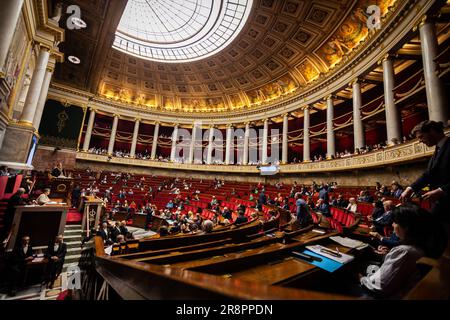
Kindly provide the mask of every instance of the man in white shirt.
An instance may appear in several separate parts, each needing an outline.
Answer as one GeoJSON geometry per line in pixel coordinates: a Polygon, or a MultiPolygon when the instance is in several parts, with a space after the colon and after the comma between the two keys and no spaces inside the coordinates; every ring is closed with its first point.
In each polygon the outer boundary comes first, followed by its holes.
{"type": "Polygon", "coordinates": [[[37,204],[42,205],[43,205],[51,201],[49,197],[48,197],[50,193],[50,189],[49,188],[45,188],[47,189],[44,189],[43,193],[39,195],[37,199],[35,200],[37,204]]]}

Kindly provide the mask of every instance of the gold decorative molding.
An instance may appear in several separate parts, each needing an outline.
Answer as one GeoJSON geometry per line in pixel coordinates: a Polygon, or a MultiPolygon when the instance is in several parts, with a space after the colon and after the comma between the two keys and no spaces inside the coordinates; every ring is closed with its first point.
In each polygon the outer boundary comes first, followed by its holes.
{"type": "Polygon", "coordinates": [[[16,123],[19,125],[27,127],[33,127],[33,123],[30,121],[24,120],[20,120],[16,123]]]}
{"type": "MultiPolygon", "coordinates": [[[[393,165],[405,163],[430,157],[434,153],[434,148],[430,148],[418,141],[419,140],[415,140],[408,143],[398,145],[361,155],[356,155],[344,158],[333,159],[316,162],[310,161],[294,164],[283,164],[280,168],[280,173],[319,173],[337,171],[345,171],[375,167],[384,167],[388,165],[393,165]]],[[[248,165],[211,165],[183,164],[179,163],[125,158],[119,158],[113,157],[109,162],[107,156],[93,154],[82,152],[78,152],[76,156],[77,160],[91,161],[148,167],[170,169],[216,172],[247,173],[260,174],[256,166],[248,165]]]]}

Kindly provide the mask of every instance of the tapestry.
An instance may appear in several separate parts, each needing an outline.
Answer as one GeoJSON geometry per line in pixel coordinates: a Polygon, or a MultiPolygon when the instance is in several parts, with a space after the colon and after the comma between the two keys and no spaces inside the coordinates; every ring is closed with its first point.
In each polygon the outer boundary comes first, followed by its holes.
{"type": "Polygon", "coordinates": [[[41,137],[38,144],[63,148],[76,149],[79,134],[83,119],[83,110],[81,107],[72,105],[65,105],[60,102],[53,100],[48,100],[46,103],[39,129],[39,133],[41,137]]]}

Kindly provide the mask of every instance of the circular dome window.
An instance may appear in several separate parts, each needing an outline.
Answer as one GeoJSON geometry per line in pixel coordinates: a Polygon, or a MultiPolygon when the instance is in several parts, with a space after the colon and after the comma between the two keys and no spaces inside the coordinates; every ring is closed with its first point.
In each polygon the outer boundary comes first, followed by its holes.
{"type": "Polygon", "coordinates": [[[253,0],[129,0],[123,14],[115,35],[113,47],[123,52],[149,60],[163,62],[183,62],[197,60],[213,55],[227,46],[239,33],[245,24],[251,10],[253,0]]]}

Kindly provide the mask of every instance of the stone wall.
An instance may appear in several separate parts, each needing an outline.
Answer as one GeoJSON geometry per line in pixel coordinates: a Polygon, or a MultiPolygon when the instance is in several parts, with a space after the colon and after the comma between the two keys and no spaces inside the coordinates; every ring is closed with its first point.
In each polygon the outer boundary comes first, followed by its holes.
{"type": "Polygon", "coordinates": [[[42,171],[50,170],[57,163],[61,162],[64,170],[74,170],[76,163],[76,150],[71,150],[65,149],[57,150],[52,147],[43,146],[39,146],[37,150],[33,159],[33,165],[35,170],[42,171]]]}
{"type": "Polygon", "coordinates": [[[269,176],[263,176],[248,174],[213,173],[193,171],[159,169],[134,166],[127,166],[116,164],[77,160],[76,165],[77,169],[89,169],[97,171],[102,170],[116,172],[127,172],[137,174],[152,174],[160,176],[177,177],[183,178],[188,177],[192,177],[206,179],[212,179],[216,178],[227,181],[246,182],[250,182],[254,183],[261,182],[273,183],[280,181],[291,184],[295,181],[308,184],[313,181],[320,182],[325,182],[336,181],[339,185],[348,186],[373,186],[377,181],[383,184],[390,184],[394,179],[403,185],[408,185],[416,179],[423,171],[426,167],[427,161],[423,160],[401,165],[393,166],[388,166],[363,170],[357,170],[328,173],[327,172],[319,173],[296,174],[269,176]]]}

